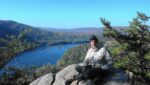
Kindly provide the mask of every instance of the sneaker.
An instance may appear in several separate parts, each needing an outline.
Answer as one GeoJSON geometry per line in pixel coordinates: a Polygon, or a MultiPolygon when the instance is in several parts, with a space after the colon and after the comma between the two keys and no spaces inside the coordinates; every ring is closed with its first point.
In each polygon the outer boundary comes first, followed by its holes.
{"type": "Polygon", "coordinates": [[[65,85],[69,85],[74,81],[72,79],[69,79],[65,80],[65,85]]]}
{"type": "Polygon", "coordinates": [[[68,79],[65,80],[65,85],[69,85],[75,80],[77,80],[75,78],[75,74],[72,78],[68,79]]]}

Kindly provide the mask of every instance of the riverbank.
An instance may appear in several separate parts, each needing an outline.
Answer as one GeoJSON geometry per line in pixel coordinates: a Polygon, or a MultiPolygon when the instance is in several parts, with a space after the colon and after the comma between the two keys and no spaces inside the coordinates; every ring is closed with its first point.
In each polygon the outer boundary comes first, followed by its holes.
{"type": "Polygon", "coordinates": [[[62,41],[64,42],[60,42],[49,44],[41,44],[35,45],[27,49],[23,50],[23,51],[16,54],[14,54],[8,58],[7,57],[7,61],[6,59],[5,61],[0,67],[1,68],[9,62],[14,58],[16,57],[14,56],[17,56],[25,52],[28,52],[39,48],[45,46],[53,46],[67,44],[78,44],[87,43],[87,41],[73,42],[68,42],[62,41]]]}
{"type": "Polygon", "coordinates": [[[18,67],[27,66],[40,66],[48,64],[56,65],[58,60],[62,58],[64,54],[72,48],[73,48],[82,44],[85,44],[83,43],[69,43],[65,44],[61,44],[46,46],[42,46],[33,50],[24,52],[16,56],[4,66],[14,66],[18,67]]]}

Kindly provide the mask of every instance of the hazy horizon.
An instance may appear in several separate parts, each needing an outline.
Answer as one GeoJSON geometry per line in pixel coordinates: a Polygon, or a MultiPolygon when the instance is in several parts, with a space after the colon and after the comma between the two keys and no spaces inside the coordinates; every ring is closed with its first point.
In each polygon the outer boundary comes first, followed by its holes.
{"type": "Polygon", "coordinates": [[[0,20],[12,20],[21,23],[29,25],[36,27],[51,28],[65,29],[69,29],[87,27],[92,27],[101,28],[102,26],[99,19],[101,17],[105,18],[111,22],[113,26],[127,26],[129,25],[129,21],[136,16],[136,11],[142,12],[148,15],[150,15],[149,7],[149,3],[150,1],[146,0],[136,1],[138,0],[124,0],[126,1],[118,0],[70,0],[12,0],[14,1],[6,0],[1,0],[0,4],[0,8],[1,12],[0,20]]]}

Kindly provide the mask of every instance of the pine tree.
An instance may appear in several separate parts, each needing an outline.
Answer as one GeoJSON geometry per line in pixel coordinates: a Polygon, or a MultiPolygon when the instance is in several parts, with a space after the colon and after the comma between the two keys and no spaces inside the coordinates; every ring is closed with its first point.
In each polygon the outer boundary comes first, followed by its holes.
{"type": "Polygon", "coordinates": [[[137,16],[131,21],[129,27],[125,28],[126,29],[118,30],[116,29],[110,25],[110,22],[103,18],[101,18],[101,21],[104,26],[104,33],[103,35],[107,38],[111,38],[112,40],[112,47],[111,51],[112,55],[114,58],[114,63],[115,67],[116,67],[133,72],[134,76],[139,76],[143,79],[146,84],[150,84],[150,28],[147,24],[147,23],[150,18],[150,17],[149,17],[143,13],[137,12],[137,16]]]}

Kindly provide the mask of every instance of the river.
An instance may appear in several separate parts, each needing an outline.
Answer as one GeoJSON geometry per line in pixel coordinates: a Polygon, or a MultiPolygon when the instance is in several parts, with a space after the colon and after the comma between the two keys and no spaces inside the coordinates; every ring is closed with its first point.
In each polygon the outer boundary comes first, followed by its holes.
{"type": "Polygon", "coordinates": [[[17,67],[20,66],[18,67],[23,66],[39,66],[49,64],[56,64],[58,60],[62,57],[65,52],[71,48],[76,46],[81,44],[58,44],[60,45],[45,46],[43,46],[33,50],[24,52],[16,56],[9,62],[4,66],[13,66],[17,67]]]}

